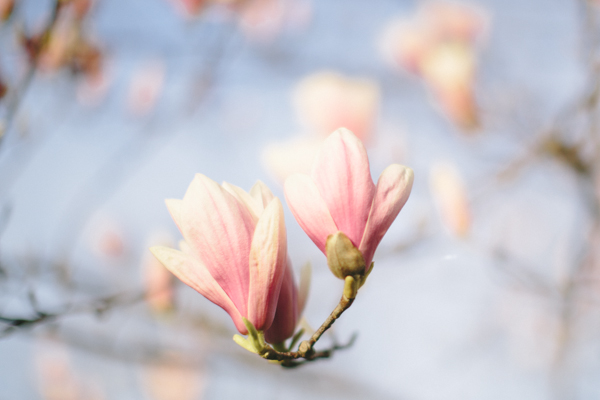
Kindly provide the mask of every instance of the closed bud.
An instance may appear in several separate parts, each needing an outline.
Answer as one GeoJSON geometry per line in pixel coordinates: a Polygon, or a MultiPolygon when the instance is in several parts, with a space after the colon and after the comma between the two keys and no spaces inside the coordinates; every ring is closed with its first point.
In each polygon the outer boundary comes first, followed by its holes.
{"type": "Polygon", "coordinates": [[[344,279],[348,276],[354,276],[356,275],[363,276],[365,272],[365,262],[362,253],[356,248],[348,237],[343,232],[339,231],[334,234],[328,236],[326,243],[326,248],[327,262],[330,269],[337,278],[344,279]]]}

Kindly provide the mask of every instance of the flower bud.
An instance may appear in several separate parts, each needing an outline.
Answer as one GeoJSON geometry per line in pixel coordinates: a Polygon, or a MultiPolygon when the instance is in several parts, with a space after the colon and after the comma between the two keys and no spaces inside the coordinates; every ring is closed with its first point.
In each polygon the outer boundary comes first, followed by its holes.
{"type": "Polygon", "coordinates": [[[330,269],[336,277],[343,279],[347,276],[364,275],[365,271],[365,262],[362,253],[356,248],[348,237],[343,232],[339,231],[334,234],[328,236],[326,243],[326,248],[327,262],[330,269]]]}

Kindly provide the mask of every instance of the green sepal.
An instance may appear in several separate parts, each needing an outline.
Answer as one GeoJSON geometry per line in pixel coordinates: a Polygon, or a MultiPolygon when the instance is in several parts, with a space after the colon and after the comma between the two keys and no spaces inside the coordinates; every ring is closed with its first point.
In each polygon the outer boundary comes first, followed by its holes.
{"type": "Polygon", "coordinates": [[[245,349],[253,353],[258,354],[258,352],[254,347],[251,341],[248,340],[242,336],[237,334],[233,336],[233,341],[245,349]]]}
{"type": "Polygon", "coordinates": [[[248,340],[250,340],[254,348],[257,350],[258,354],[262,352],[266,345],[264,338],[264,333],[257,331],[253,324],[248,320],[246,318],[242,317],[243,322],[248,330],[248,340]]]}

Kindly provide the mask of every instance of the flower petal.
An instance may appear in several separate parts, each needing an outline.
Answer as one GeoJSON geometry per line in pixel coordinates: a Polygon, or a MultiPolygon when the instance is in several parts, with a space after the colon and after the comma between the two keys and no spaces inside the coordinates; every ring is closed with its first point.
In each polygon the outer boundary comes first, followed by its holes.
{"type": "Polygon", "coordinates": [[[230,315],[238,330],[242,334],[247,334],[247,330],[244,324],[240,313],[232,301],[216,281],[210,274],[205,265],[191,255],[177,250],[162,246],[157,246],[149,248],[153,254],[163,265],[183,282],[197,291],[210,301],[222,308],[230,315]]]}
{"type": "Polygon", "coordinates": [[[261,210],[263,210],[275,197],[271,191],[262,181],[258,180],[253,186],[250,190],[249,194],[258,202],[262,205],[261,210]]]}
{"type": "Polygon", "coordinates": [[[183,201],[179,199],[167,199],[166,198],[165,203],[171,215],[179,230],[181,231],[181,213],[182,205],[183,201]]]}
{"type": "Polygon", "coordinates": [[[185,239],[196,255],[206,266],[210,274],[228,295],[243,316],[247,316],[247,305],[249,281],[248,260],[255,223],[251,212],[232,195],[215,182],[201,174],[197,174],[187,190],[183,200],[181,212],[181,230],[185,239]]]}
{"type": "Polygon", "coordinates": [[[282,203],[276,197],[266,208],[257,223],[252,241],[249,262],[250,280],[248,302],[248,319],[259,330],[264,330],[271,325],[276,309],[284,271],[286,267],[287,251],[287,241],[282,203]]]}
{"type": "Polygon", "coordinates": [[[363,254],[367,269],[369,268],[376,249],[384,235],[406,202],[410,194],[412,187],[414,175],[413,170],[407,167],[396,164],[392,164],[385,169],[378,180],[375,197],[372,204],[367,225],[359,249],[363,254]]]}
{"type": "Polygon", "coordinates": [[[375,192],[375,186],[371,177],[368,158],[364,145],[353,133],[344,128],[340,128],[326,139],[313,165],[312,177],[339,231],[344,232],[357,248],[362,238],[375,192]]]}
{"type": "Polygon", "coordinates": [[[338,229],[327,207],[327,205],[321,196],[317,187],[313,181],[309,176],[302,174],[294,174],[286,179],[284,187],[285,196],[289,207],[300,226],[319,248],[325,254],[325,246],[328,235],[335,233],[338,229]]]}
{"type": "Polygon", "coordinates": [[[277,310],[272,324],[265,332],[265,340],[270,343],[282,343],[293,335],[296,327],[299,313],[298,312],[297,299],[298,295],[294,279],[290,261],[288,260],[285,269],[280,293],[277,304],[277,310]]]}
{"type": "Polygon", "coordinates": [[[256,221],[257,221],[263,210],[262,202],[260,202],[255,199],[248,193],[239,187],[223,181],[222,187],[235,197],[238,202],[247,208],[252,214],[256,221]]]}

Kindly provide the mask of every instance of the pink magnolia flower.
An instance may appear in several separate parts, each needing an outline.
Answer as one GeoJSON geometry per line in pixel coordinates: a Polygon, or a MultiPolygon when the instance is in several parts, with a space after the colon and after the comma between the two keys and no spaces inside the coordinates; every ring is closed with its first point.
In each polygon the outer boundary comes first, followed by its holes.
{"type": "Polygon", "coordinates": [[[294,89],[293,100],[296,111],[301,121],[314,133],[320,136],[325,137],[340,126],[345,126],[366,143],[374,133],[380,100],[380,90],[378,84],[372,79],[347,77],[336,72],[330,71],[322,71],[310,75],[301,80],[294,89]]]}
{"type": "Polygon", "coordinates": [[[453,164],[445,163],[434,164],[430,172],[430,188],[442,220],[444,224],[449,230],[453,234],[460,237],[466,237],[471,227],[471,212],[469,203],[467,190],[458,169],[453,164]]]}
{"type": "Polygon", "coordinates": [[[242,317],[246,318],[259,330],[266,330],[271,326],[274,318],[287,261],[287,249],[285,225],[282,204],[262,182],[258,182],[248,193],[238,187],[226,183],[220,185],[203,175],[197,174],[182,200],[169,199],[165,202],[184,239],[180,245],[181,251],[161,246],[151,248],[152,253],[175,275],[185,283],[228,312],[240,333],[247,333],[242,317]]]}
{"type": "Polygon", "coordinates": [[[378,244],[409,197],[413,181],[413,173],[412,169],[396,164],[389,165],[381,175],[376,186],[372,181],[367,154],[363,144],[351,131],[341,127],[327,138],[314,162],[311,175],[297,174],[290,176],[285,183],[285,194],[289,206],[299,224],[313,241],[325,253],[327,237],[341,230],[362,253],[367,269],[369,268],[378,244]]]}
{"type": "Polygon", "coordinates": [[[305,307],[310,281],[310,275],[309,270],[303,268],[299,290],[294,281],[293,272],[291,267],[291,263],[288,258],[288,263],[283,278],[278,304],[273,323],[269,329],[265,331],[265,340],[270,343],[282,343],[294,334],[296,327],[305,307]]]}

